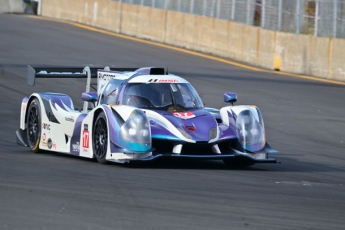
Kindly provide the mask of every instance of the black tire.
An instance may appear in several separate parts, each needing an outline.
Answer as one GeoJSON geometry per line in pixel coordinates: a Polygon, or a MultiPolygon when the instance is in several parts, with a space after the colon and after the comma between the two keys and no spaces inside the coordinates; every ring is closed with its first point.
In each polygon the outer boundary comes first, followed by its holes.
{"type": "Polygon", "coordinates": [[[34,98],[31,102],[28,109],[26,117],[27,129],[27,136],[28,144],[31,150],[32,151],[36,153],[40,151],[39,147],[41,136],[41,120],[40,105],[38,99],[34,98]]]}
{"type": "Polygon", "coordinates": [[[235,157],[233,158],[227,158],[223,159],[223,162],[230,168],[239,169],[248,167],[254,165],[255,163],[254,161],[244,157],[235,157]]]}
{"type": "Polygon", "coordinates": [[[106,158],[105,160],[108,146],[108,134],[107,121],[104,113],[102,111],[98,116],[95,123],[94,123],[92,139],[93,143],[93,149],[94,155],[98,162],[102,164],[106,164],[107,163],[106,158]]]}

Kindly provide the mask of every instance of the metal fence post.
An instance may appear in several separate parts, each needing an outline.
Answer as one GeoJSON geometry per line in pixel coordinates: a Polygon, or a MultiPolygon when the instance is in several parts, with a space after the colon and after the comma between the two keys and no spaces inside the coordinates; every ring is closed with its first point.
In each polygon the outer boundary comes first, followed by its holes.
{"type": "Polygon", "coordinates": [[[319,16],[319,1],[317,0],[315,0],[315,5],[316,3],[315,10],[315,23],[314,36],[318,36],[318,26],[319,22],[318,24],[319,16]]]}
{"type": "Polygon", "coordinates": [[[278,11],[278,31],[281,31],[282,21],[282,12],[283,14],[282,9],[282,0],[279,0],[278,11]]]}
{"type": "Polygon", "coordinates": [[[300,33],[300,0],[297,0],[296,13],[296,29],[295,33],[298,34],[300,33]]]}
{"type": "Polygon", "coordinates": [[[261,9],[261,27],[264,28],[265,28],[265,24],[266,10],[266,0],[262,0],[261,9]]]}
{"type": "Polygon", "coordinates": [[[194,4],[194,0],[191,0],[190,3],[190,13],[193,14],[194,4]]]}
{"type": "Polygon", "coordinates": [[[165,0],[164,3],[164,9],[167,10],[168,10],[168,5],[170,0],[165,0]]]}
{"type": "Polygon", "coordinates": [[[222,0],[215,0],[217,1],[216,6],[216,18],[220,18],[220,4],[221,6],[220,1],[222,0]]]}
{"type": "Polygon", "coordinates": [[[333,3],[333,37],[336,38],[337,36],[337,25],[338,9],[337,11],[338,7],[337,9],[338,0],[334,0],[333,3]]]}
{"type": "Polygon", "coordinates": [[[232,0],[231,16],[231,20],[234,20],[235,18],[235,14],[236,0],[232,0]]]}
{"type": "Polygon", "coordinates": [[[203,3],[203,16],[206,16],[206,8],[207,0],[204,0],[203,3]]]}
{"type": "Polygon", "coordinates": [[[246,23],[247,25],[251,25],[249,24],[250,18],[250,0],[247,0],[247,8],[246,23]]]}

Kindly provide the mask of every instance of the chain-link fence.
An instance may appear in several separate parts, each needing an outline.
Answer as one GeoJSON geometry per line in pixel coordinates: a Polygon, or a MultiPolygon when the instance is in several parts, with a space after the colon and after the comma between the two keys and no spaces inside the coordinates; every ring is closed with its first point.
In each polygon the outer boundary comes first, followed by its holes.
{"type": "Polygon", "coordinates": [[[114,0],[121,2],[141,5],[173,11],[201,15],[209,17],[213,17],[226,20],[232,20],[237,22],[261,27],[267,29],[300,34],[309,34],[317,36],[345,38],[345,0],[114,0]]]}

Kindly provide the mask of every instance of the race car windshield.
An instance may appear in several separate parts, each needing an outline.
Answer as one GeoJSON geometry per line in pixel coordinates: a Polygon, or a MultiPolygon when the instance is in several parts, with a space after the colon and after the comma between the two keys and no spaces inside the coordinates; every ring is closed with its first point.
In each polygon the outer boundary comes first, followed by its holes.
{"type": "Polygon", "coordinates": [[[199,96],[191,84],[187,83],[129,83],[126,87],[123,100],[123,104],[134,106],[139,108],[143,108],[161,110],[165,110],[173,112],[176,111],[184,111],[194,109],[203,109],[203,104],[199,96]]]}

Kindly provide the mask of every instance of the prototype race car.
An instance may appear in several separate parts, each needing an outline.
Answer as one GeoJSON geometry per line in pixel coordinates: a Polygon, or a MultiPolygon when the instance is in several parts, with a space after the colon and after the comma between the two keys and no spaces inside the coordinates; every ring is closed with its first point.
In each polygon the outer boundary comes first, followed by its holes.
{"type": "Polygon", "coordinates": [[[75,155],[90,158],[96,158],[98,162],[103,163],[111,162],[128,163],[136,161],[148,161],[162,157],[185,158],[220,159],[230,167],[243,167],[250,166],[256,163],[276,163],[276,159],[267,156],[278,152],[266,143],[264,124],[261,113],[256,106],[240,105],[233,105],[237,100],[237,94],[228,92],[224,94],[224,101],[231,104],[220,109],[206,108],[192,85],[183,78],[166,72],[164,68],[147,67],[141,68],[75,68],[44,68],[28,66],[28,84],[33,86],[36,78],[87,78],[86,92],[81,93],[84,104],[82,111],[75,109],[71,99],[67,94],[45,92],[41,93],[34,93],[22,100],[20,122],[20,129],[16,131],[17,143],[29,147],[34,152],[45,150],[75,155]],[[91,78],[97,78],[96,92],[90,92],[91,78]]]}

